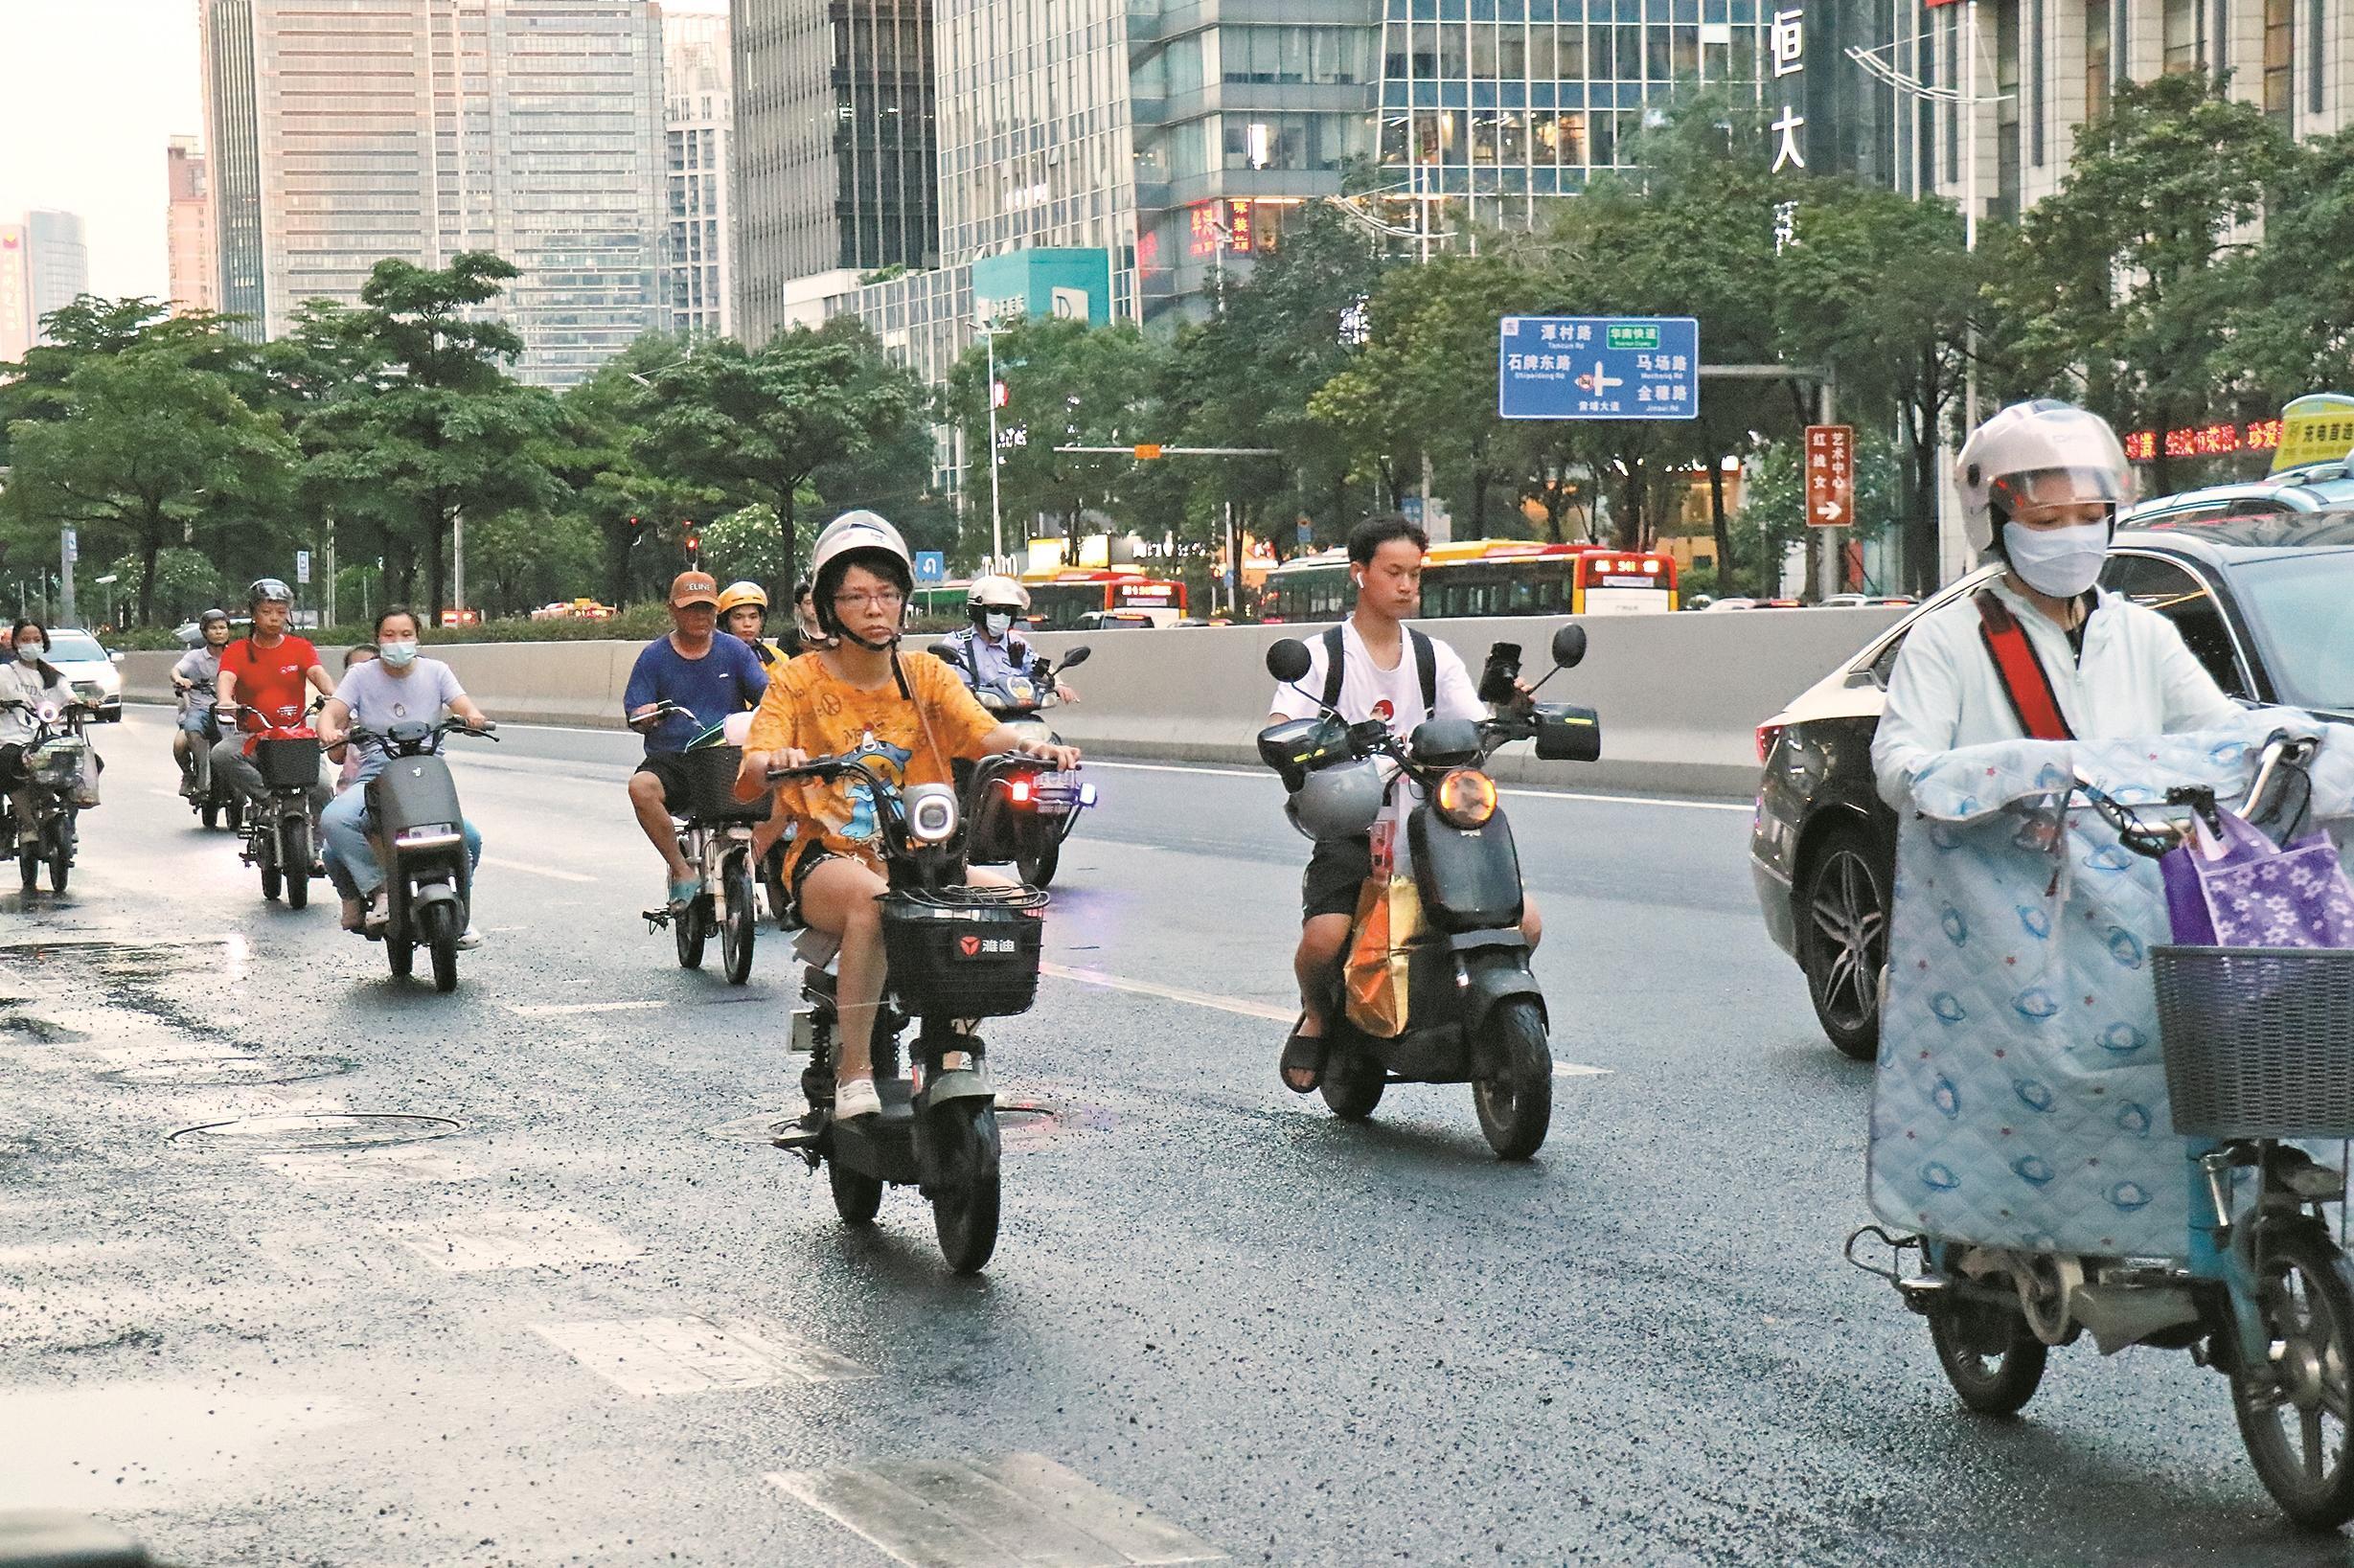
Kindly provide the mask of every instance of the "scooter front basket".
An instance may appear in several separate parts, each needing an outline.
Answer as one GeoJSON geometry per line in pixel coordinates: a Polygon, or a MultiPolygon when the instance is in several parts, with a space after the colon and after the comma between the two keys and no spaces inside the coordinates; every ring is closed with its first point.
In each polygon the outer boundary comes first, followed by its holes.
{"type": "Polygon", "coordinates": [[[309,788],[318,783],[322,743],[313,736],[299,738],[262,738],[254,743],[254,761],[266,785],[272,788],[309,788]]]}
{"type": "Polygon", "coordinates": [[[2190,1138],[2354,1138],[2354,950],[2162,945],[2151,949],[2173,1130],[2190,1138]]]}
{"type": "Polygon", "coordinates": [[[951,888],[926,894],[895,891],[880,898],[889,989],[910,1015],[973,1018],[1014,1015],[1029,1011],[1035,999],[1041,957],[1045,894],[1027,888],[951,888]]]}

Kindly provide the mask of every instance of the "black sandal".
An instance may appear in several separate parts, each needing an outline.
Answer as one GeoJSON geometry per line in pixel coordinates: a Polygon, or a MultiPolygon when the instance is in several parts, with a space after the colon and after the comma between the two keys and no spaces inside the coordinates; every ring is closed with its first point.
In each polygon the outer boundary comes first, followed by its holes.
{"type": "MultiPolygon", "coordinates": [[[[1297,1094],[1305,1095],[1318,1089],[1328,1055],[1329,1035],[1307,1036],[1297,1033],[1297,1024],[1288,1036],[1281,1056],[1279,1071],[1285,1086],[1297,1094]]],[[[1298,1022],[1305,1023],[1304,1012],[1298,1022]]]]}

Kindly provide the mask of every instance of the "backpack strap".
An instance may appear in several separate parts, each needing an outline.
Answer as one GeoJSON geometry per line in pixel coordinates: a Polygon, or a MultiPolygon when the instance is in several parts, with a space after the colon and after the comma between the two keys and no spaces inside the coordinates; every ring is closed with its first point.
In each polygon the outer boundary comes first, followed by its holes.
{"type": "Polygon", "coordinates": [[[1981,589],[1973,599],[1981,620],[1980,634],[2014,715],[2027,738],[2040,740],[2071,740],[2076,739],[2062,711],[2049,676],[2022,625],[1991,589],[1981,589]]]}
{"type": "Polygon", "coordinates": [[[1325,708],[1337,710],[1344,674],[1344,654],[1342,625],[1337,623],[1325,631],[1322,638],[1326,658],[1326,669],[1322,701],[1325,708]]]}
{"type": "Polygon", "coordinates": [[[1436,693],[1436,670],[1435,649],[1431,638],[1409,626],[1406,630],[1413,650],[1426,721],[1435,717],[1436,693]]]}

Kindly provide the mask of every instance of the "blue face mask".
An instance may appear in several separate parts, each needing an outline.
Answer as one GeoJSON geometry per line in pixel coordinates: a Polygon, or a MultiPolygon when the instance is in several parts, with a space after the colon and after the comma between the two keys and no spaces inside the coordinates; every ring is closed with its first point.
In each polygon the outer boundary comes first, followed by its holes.
{"type": "Polygon", "coordinates": [[[378,655],[383,662],[395,669],[406,668],[417,659],[419,644],[413,640],[395,642],[385,642],[378,645],[378,655]]]}

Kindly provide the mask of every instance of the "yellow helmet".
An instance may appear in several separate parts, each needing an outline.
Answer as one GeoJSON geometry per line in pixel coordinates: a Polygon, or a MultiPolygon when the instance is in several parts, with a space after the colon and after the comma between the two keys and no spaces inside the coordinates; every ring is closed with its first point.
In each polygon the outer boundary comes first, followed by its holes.
{"type": "Polygon", "coordinates": [[[723,618],[736,608],[747,604],[757,605],[765,611],[768,608],[768,599],[764,589],[756,582],[749,580],[739,580],[728,585],[720,594],[719,600],[719,614],[723,618]]]}

